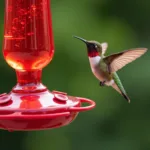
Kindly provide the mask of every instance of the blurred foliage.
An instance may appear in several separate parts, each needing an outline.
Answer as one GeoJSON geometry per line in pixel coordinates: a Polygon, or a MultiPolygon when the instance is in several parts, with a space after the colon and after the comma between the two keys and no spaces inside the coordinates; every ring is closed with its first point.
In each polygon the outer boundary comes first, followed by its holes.
{"type": "MultiPolygon", "coordinates": [[[[149,128],[150,124],[149,114],[150,98],[149,86],[150,68],[149,70],[150,59],[149,52],[134,62],[118,72],[118,73],[131,100],[131,104],[129,104],[116,92],[110,88],[101,88],[96,78],[92,75],[86,53],[86,48],[84,44],[72,38],[72,35],[77,35],[89,40],[97,40],[100,42],[108,42],[109,46],[107,54],[109,54],[136,47],[150,47],[149,41],[150,39],[150,21],[149,17],[150,9],[149,10],[150,1],[132,0],[127,0],[123,1],[117,0],[84,0],[80,1],[72,0],[52,0],[51,4],[53,20],[53,25],[55,44],[55,54],[53,60],[43,71],[43,82],[51,90],[55,90],[64,91],[71,95],[90,98],[96,101],[97,107],[91,111],[83,113],[80,113],[76,120],[68,126],[58,129],[45,131],[23,132],[14,132],[0,131],[0,139],[1,149],[6,150],[14,149],[19,150],[56,150],[60,149],[67,150],[111,150],[150,150],[150,132],[149,128]]],[[[5,62],[1,53],[0,57],[1,63],[0,62],[1,76],[0,81],[1,85],[0,92],[9,92],[16,82],[15,72],[5,62]]],[[[1,28],[0,35],[1,46],[2,48],[3,30],[4,0],[0,1],[1,12],[0,17],[1,28]]]]}

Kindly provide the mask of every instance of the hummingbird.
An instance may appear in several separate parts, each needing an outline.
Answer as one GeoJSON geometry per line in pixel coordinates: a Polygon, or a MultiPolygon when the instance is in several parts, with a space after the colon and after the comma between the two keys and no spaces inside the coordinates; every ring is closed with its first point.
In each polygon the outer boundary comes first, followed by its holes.
{"type": "Polygon", "coordinates": [[[89,41],[77,36],[72,36],[82,41],[86,44],[87,48],[87,52],[91,69],[95,77],[99,80],[99,84],[101,87],[106,86],[110,86],[118,92],[126,99],[128,103],[130,103],[130,99],[127,94],[119,77],[117,73],[116,72],[122,68],[129,63],[130,63],[140,57],[145,53],[147,52],[147,48],[138,48],[126,50],[121,52],[117,53],[107,56],[105,56],[108,46],[108,44],[107,42],[101,43],[98,42],[93,40],[89,41]]]}

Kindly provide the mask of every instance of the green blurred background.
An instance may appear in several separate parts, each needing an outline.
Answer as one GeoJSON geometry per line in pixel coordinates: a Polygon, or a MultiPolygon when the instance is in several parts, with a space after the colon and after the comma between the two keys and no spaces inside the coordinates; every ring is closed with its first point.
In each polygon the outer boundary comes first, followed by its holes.
{"type": "MultiPolygon", "coordinates": [[[[149,17],[150,11],[150,1],[132,0],[62,0],[51,0],[52,7],[53,25],[55,44],[55,54],[53,60],[43,71],[43,82],[51,90],[57,90],[66,92],[70,95],[85,97],[95,100],[97,107],[91,111],[80,113],[76,120],[68,126],[57,129],[44,131],[24,132],[16,132],[0,131],[0,149],[5,150],[15,149],[20,150],[90,150],[92,149],[97,150],[150,150],[150,95],[149,88],[150,68],[149,70],[150,60],[149,51],[143,56],[119,71],[118,73],[131,100],[131,104],[127,103],[122,96],[121,96],[111,88],[101,88],[98,81],[91,72],[86,52],[86,48],[83,43],[72,38],[72,35],[77,35],[89,40],[96,40],[100,42],[108,42],[109,45],[107,55],[131,48],[142,47],[150,48],[150,21],[149,17]]],[[[7,65],[1,53],[0,58],[1,61],[0,66],[1,71],[0,78],[1,87],[0,88],[0,92],[9,92],[16,83],[16,78],[14,70],[7,65]]],[[[1,11],[0,16],[0,23],[1,27],[0,34],[0,45],[2,48],[3,32],[4,0],[0,0],[0,7],[1,11]]]]}

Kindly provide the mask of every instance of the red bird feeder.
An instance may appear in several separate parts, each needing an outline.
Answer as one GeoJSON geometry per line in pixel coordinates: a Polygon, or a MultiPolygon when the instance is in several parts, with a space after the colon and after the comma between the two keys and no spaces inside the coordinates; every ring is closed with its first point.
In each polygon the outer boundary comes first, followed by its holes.
{"type": "Polygon", "coordinates": [[[9,94],[4,93],[0,95],[0,128],[11,131],[26,130],[41,130],[61,127],[70,123],[75,119],[79,112],[89,110],[95,108],[95,103],[91,100],[84,98],[70,96],[63,92],[53,91],[49,91],[41,82],[42,69],[52,60],[54,52],[54,47],[52,29],[52,22],[51,17],[49,0],[5,0],[5,26],[4,35],[3,54],[6,61],[12,68],[16,70],[17,79],[17,83],[16,85],[9,94]],[[82,108],[82,103],[87,103],[90,105],[82,108]]]}

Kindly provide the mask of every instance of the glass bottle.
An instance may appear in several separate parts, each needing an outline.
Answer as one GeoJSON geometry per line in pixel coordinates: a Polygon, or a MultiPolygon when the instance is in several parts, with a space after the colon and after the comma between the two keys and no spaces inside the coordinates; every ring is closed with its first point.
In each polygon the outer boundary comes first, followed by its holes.
{"type": "Polygon", "coordinates": [[[4,31],[3,54],[6,61],[12,68],[16,70],[17,78],[17,85],[13,88],[13,92],[26,92],[31,91],[36,92],[46,90],[46,88],[41,82],[42,69],[52,60],[54,52],[54,46],[52,28],[52,21],[50,9],[50,4],[49,0],[5,0],[5,20],[4,31]]]}

